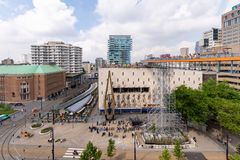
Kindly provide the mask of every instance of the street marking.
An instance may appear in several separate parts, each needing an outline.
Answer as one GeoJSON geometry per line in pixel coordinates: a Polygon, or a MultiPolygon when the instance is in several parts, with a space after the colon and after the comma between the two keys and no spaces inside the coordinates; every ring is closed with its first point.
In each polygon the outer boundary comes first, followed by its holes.
{"type": "Polygon", "coordinates": [[[80,157],[80,156],[84,150],[84,148],[68,148],[63,156],[63,158],[75,159],[79,159],[80,157]],[[73,155],[74,150],[76,150],[78,154],[79,155],[73,155]]]}

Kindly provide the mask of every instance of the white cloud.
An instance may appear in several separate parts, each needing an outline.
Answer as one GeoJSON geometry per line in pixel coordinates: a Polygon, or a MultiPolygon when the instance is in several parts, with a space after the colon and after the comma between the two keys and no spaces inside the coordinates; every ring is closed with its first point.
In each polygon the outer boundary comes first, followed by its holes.
{"type": "Polygon", "coordinates": [[[17,59],[21,58],[21,54],[25,54],[30,52],[30,45],[35,43],[48,41],[49,40],[54,40],[58,39],[59,40],[74,37],[77,32],[75,32],[74,25],[77,19],[73,15],[73,8],[68,6],[64,3],[59,0],[33,0],[33,4],[34,8],[29,10],[22,14],[18,15],[12,19],[10,19],[3,21],[0,20],[0,57],[3,58],[9,57],[17,59]]]}
{"type": "MultiPolygon", "coordinates": [[[[21,54],[30,52],[30,45],[34,43],[42,43],[49,40],[64,40],[73,43],[82,47],[84,60],[89,60],[94,61],[95,57],[107,58],[107,45],[108,35],[113,34],[132,34],[133,42],[132,62],[137,61],[143,58],[145,54],[172,53],[179,53],[179,48],[187,46],[193,51],[195,41],[201,38],[202,32],[214,27],[220,27],[221,21],[221,15],[227,7],[237,3],[237,0],[206,0],[142,0],[138,3],[139,0],[123,0],[119,1],[113,0],[98,0],[95,12],[100,16],[99,24],[85,31],[74,28],[76,22],[76,18],[73,14],[73,7],[68,6],[60,0],[33,0],[33,8],[14,18],[6,21],[0,20],[0,57],[4,58],[10,55],[15,57],[21,54]]],[[[80,19],[79,22],[85,22],[80,19]]]]}
{"type": "Polygon", "coordinates": [[[81,32],[80,40],[77,44],[82,44],[83,48],[89,47],[93,48],[85,51],[84,56],[85,59],[95,56],[100,56],[106,58],[107,54],[107,43],[108,35],[113,34],[128,34],[132,35],[133,41],[133,47],[132,60],[135,61],[142,59],[145,54],[168,53],[179,53],[179,48],[187,46],[193,51],[195,41],[201,38],[202,32],[211,28],[212,27],[220,27],[221,21],[221,14],[225,8],[225,4],[224,0],[173,0],[169,1],[165,0],[143,0],[136,5],[137,0],[121,0],[121,4],[119,1],[107,0],[98,0],[96,11],[101,17],[101,23],[98,25],[85,32],[81,32]]]}

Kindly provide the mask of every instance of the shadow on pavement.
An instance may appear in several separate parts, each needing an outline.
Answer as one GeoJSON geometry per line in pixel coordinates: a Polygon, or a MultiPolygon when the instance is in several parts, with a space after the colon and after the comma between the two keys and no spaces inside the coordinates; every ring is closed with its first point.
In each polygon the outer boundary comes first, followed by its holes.
{"type": "Polygon", "coordinates": [[[204,155],[200,152],[186,152],[185,154],[188,160],[207,160],[204,155]]]}

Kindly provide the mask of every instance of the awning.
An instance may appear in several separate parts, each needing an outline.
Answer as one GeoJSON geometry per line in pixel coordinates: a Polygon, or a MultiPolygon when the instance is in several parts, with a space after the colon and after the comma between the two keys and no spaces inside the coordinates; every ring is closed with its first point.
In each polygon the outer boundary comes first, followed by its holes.
{"type": "Polygon", "coordinates": [[[67,108],[68,111],[74,113],[75,113],[82,109],[89,101],[92,97],[91,93],[90,95],[89,95],[78,102],[74,104],[67,108]]]}

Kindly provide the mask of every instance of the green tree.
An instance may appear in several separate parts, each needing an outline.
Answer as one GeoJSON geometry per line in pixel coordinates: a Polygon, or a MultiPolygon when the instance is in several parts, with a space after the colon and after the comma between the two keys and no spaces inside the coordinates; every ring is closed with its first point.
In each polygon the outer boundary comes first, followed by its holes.
{"type": "Polygon", "coordinates": [[[231,155],[229,159],[232,160],[240,160],[240,155],[238,154],[233,154],[235,155],[231,155]]]}
{"type": "Polygon", "coordinates": [[[100,160],[102,153],[97,147],[93,145],[93,143],[89,141],[86,148],[82,153],[80,157],[80,160],[100,160]]]}
{"type": "Polygon", "coordinates": [[[236,147],[237,153],[240,154],[240,145],[239,143],[236,147]]]}
{"type": "Polygon", "coordinates": [[[183,118],[187,121],[191,121],[200,124],[206,124],[207,122],[214,121],[218,122],[219,125],[235,133],[240,133],[240,92],[236,90],[228,84],[224,82],[217,83],[215,80],[210,79],[206,82],[201,85],[203,86],[198,89],[194,89],[184,86],[184,85],[177,88],[172,94],[176,96],[176,109],[182,113],[183,118]]]}
{"type": "Polygon", "coordinates": [[[181,86],[176,89],[174,94],[176,95],[176,109],[180,112],[181,112],[185,120],[194,121],[192,122],[203,124],[207,122],[208,121],[209,113],[207,101],[207,99],[204,93],[200,90],[196,90],[189,88],[185,86],[181,86]]]}
{"type": "Polygon", "coordinates": [[[178,139],[175,143],[174,150],[174,155],[177,159],[178,160],[184,159],[183,158],[183,154],[181,146],[179,141],[178,139]]]}
{"type": "Polygon", "coordinates": [[[109,139],[108,143],[107,152],[107,156],[111,158],[110,159],[113,157],[116,149],[115,146],[115,141],[111,139],[109,139]]]}
{"type": "Polygon", "coordinates": [[[171,160],[171,156],[167,148],[165,148],[162,152],[162,153],[159,158],[159,160],[171,160]]]}

